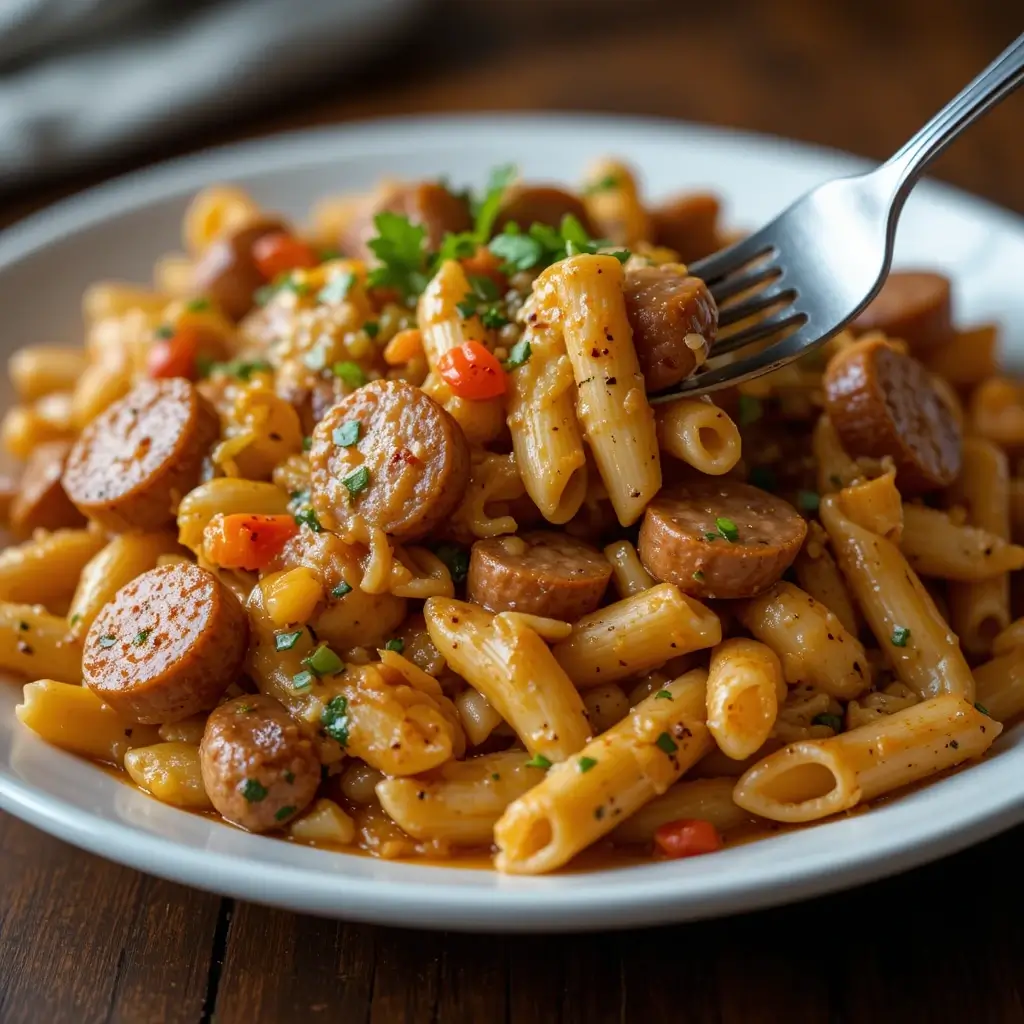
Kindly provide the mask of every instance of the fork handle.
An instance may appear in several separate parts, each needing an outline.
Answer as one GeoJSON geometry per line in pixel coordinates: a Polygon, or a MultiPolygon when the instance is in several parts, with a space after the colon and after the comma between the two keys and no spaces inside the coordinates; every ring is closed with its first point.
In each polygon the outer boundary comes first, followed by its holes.
{"type": "Polygon", "coordinates": [[[927,165],[937,156],[965,129],[1024,82],[1024,34],[1022,34],[952,100],[932,118],[899,150],[881,168],[896,175],[895,199],[898,208],[927,165]]]}

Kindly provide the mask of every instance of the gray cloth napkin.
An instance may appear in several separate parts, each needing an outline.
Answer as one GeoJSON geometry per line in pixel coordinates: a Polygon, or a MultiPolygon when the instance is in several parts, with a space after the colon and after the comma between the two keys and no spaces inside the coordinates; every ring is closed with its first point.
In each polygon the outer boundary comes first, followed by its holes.
{"type": "Polygon", "coordinates": [[[358,63],[390,32],[398,30],[421,0],[0,0],[0,189],[81,168],[91,162],[137,150],[163,137],[257,107],[307,78],[358,63]]]}

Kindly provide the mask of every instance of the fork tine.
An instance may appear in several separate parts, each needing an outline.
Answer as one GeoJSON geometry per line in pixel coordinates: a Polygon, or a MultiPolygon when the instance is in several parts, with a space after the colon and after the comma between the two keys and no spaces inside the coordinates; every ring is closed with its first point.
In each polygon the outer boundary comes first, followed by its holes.
{"type": "Polygon", "coordinates": [[[687,266],[691,275],[701,278],[711,287],[711,282],[732,273],[759,256],[765,255],[773,251],[776,246],[763,230],[687,266]]]}
{"type": "Polygon", "coordinates": [[[784,288],[775,287],[766,290],[734,304],[719,309],[718,327],[722,328],[738,322],[780,302],[790,305],[797,296],[796,290],[791,287],[784,288]]]}
{"type": "Polygon", "coordinates": [[[746,273],[732,275],[718,280],[710,290],[715,301],[720,306],[732,297],[782,275],[783,271],[774,260],[756,266],[746,273]]]}
{"type": "Polygon", "coordinates": [[[786,309],[766,318],[732,336],[715,343],[712,347],[710,355],[715,357],[735,351],[756,341],[765,339],[789,327],[802,325],[808,319],[805,313],[786,309]]]}

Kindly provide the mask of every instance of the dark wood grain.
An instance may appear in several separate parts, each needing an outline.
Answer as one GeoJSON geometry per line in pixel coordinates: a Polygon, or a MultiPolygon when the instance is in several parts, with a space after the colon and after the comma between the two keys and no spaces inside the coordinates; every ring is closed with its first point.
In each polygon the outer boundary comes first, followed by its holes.
{"type": "MultiPolygon", "coordinates": [[[[854,891],[785,909],[671,928],[558,938],[451,935],[349,925],[218,899],[102,862],[0,814],[0,1023],[250,1024],[283,1021],[377,1024],[655,1024],[664,1020],[684,1024],[1024,1024],[1024,828],[937,864],[854,891]]],[[[892,151],[1023,28],[1020,4],[997,0],[894,0],[683,3],[665,0],[439,0],[408,39],[357,73],[328,76],[299,95],[277,96],[260,114],[189,134],[59,182],[44,182],[0,201],[0,223],[10,222],[57,197],[136,166],[223,141],[291,128],[393,114],[500,109],[569,109],[676,117],[786,135],[880,159],[892,151]]],[[[936,175],[1024,213],[1024,93],[991,114],[942,158],[936,175]]]]}

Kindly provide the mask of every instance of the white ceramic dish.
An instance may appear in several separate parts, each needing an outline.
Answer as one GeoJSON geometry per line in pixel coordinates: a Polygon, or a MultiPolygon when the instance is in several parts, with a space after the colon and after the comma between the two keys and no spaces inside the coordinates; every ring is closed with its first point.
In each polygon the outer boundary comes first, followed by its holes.
{"type": "MultiPolygon", "coordinates": [[[[248,834],[162,805],[73,757],[48,747],[17,724],[12,713],[21,689],[0,684],[0,807],[69,842],[136,868],[205,889],[300,911],[394,925],[498,931],[562,931],[652,924],[741,911],[803,898],[887,875],[960,849],[1024,819],[1024,729],[1010,730],[986,762],[865,814],[688,861],[541,878],[504,877],[491,872],[393,863],[308,849],[248,834]]],[[[443,174],[479,183],[493,164],[515,159],[528,177],[576,178],[588,158],[618,153],[640,166],[652,195],[690,186],[712,187],[727,197],[730,222],[756,226],[823,178],[859,170],[861,161],[775,139],[667,123],[583,117],[489,116],[471,118],[391,121],[287,136],[235,146],[173,163],[105,185],[46,211],[0,237],[0,308],[4,312],[3,352],[27,342],[78,339],[80,293],[89,282],[106,276],[145,280],[155,256],[177,246],[181,215],[190,192],[214,180],[242,181],[265,205],[300,218],[318,195],[367,186],[381,175],[419,177],[443,174]]],[[[945,187],[926,183],[916,192],[903,216],[896,263],[939,266],[954,276],[961,319],[995,318],[1005,323],[1007,348],[1016,364],[1024,363],[1024,293],[1017,276],[1024,261],[1024,222],[1010,213],[945,187]]]]}

